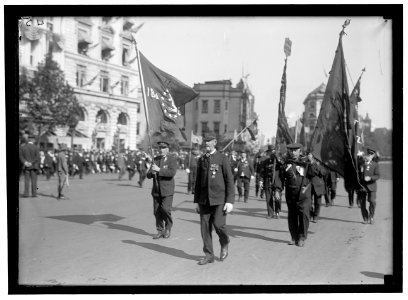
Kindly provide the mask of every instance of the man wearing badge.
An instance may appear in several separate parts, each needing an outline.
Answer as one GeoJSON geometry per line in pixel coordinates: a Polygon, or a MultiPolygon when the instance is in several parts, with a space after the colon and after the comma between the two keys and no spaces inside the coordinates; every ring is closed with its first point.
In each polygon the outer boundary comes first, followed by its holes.
{"type": "MultiPolygon", "coordinates": [[[[300,247],[303,247],[307,238],[310,216],[311,200],[311,181],[312,177],[317,175],[318,171],[315,164],[311,163],[308,157],[300,157],[302,145],[297,143],[293,143],[286,146],[288,151],[288,156],[286,160],[283,164],[280,173],[282,183],[282,187],[286,190],[285,194],[288,210],[288,225],[291,237],[290,246],[295,244],[300,247]]],[[[281,188],[276,188],[280,190],[281,188]]]]}
{"type": "Polygon", "coordinates": [[[174,179],[177,169],[177,161],[175,157],[169,154],[169,143],[166,141],[160,141],[158,144],[160,155],[156,156],[147,174],[148,179],[153,179],[153,185],[152,192],[154,208],[154,214],[156,222],[156,227],[158,232],[152,239],[166,238],[170,238],[173,221],[171,214],[175,184],[174,179]]]}
{"type": "Polygon", "coordinates": [[[201,259],[198,264],[203,265],[214,262],[215,258],[214,254],[212,238],[212,228],[214,228],[219,238],[221,248],[220,261],[224,261],[228,255],[229,236],[227,232],[226,221],[227,214],[231,212],[233,208],[234,198],[234,182],[228,158],[215,149],[217,142],[216,138],[214,134],[209,134],[204,138],[205,148],[205,152],[198,161],[197,174],[194,197],[194,202],[196,206],[196,211],[200,214],[201,234],[204,246],[203,250],[205,254],[205,258],[201,259]]]}

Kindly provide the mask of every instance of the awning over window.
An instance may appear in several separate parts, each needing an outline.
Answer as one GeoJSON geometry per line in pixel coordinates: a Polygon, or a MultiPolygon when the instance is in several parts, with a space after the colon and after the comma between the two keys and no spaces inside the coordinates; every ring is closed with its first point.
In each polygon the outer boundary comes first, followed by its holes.
{"type": "Polygon", "coordinates": [[[102,39],[102,50],[109,50],[111,51],[115,49],[115,48],[112,43],[111,41],[104,39],[102,39]]]}
{"type": "Polygon", "coordinates": [[[80,30],[78,32],[78,43],[84,43],[91,44],[92,42],[92,41],[89,34],[87,32],[80,30]]]}

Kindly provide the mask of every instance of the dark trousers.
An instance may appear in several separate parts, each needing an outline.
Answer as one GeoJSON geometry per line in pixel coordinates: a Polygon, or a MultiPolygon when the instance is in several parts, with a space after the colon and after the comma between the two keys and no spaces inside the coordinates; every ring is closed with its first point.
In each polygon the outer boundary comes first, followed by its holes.
{"type": "Polygon", "coordinates": [[[29,196],[29,191],[30,183],[31,181],[31,192],[32,196],[36,196],[37,192],[37,170],[35,169],[24,169],[24,196],[29,196]]]}
{"type": "Polygon", "coordinates": [[[327,186],[327,190],[325,194],[324,193],[325,203],[328,204],[332,205],[334,200],[336,196],[336,189],[334,189],[329,186],[327,186]]]}
{"type": "Polygon", "coordinates": [[[45,167],[44,170],[45,175],[47,180],[49,180],[52,174],[52,171],[50,167],[45,167]]]}
{"type": "Polygon", "coordinates": [[[300,202],[291,201],[287,203],[288,207],[288,225],[292,240],[296,241],[303,240],[307,239],[307,235],[308,231],[310,216],[310,205],[311,199],[307,199],[300,202]]]}
{"type": "MultiPolygon", "coordinates": [[[[281,199],[276,199],[275,194],[275,189],[270,187],[265,187],[265,195],[266,199],[268,216],[273,216],[274,213],[280,213],[281,209],[281,199]]],[[[281,198],[281,192],[278,191],[278,192],[281,198]]]]}
{"type": "Polygon", "coordinates": [[[156,227],[158,232],[162,232],[166,229],[171,230],[173,223],[171,212],[173,200],[173,195],[169,196],[163,197],[153,197],[153,204],[154,214],[156,221],[156,227]]]}
{"type": "Polygon", "coordinates": [[[366,193],[364,192],[359,192],[358,195],[360,198],[361,204],[360,202],[360,207],[362,215],[364,220],[368,220],[370,218],[374,218],[375,211],[376,205],[376,192],[367,191],[366,193]],[[366,202],[370,203],[369,204],[369,209],[367,210],[366,206],[366,202]]]}
{"type": "Polygon", "coordinates": [[[209,204],[203,205],[200,204],[200,214],[201,234],[204,246],[202,247],[206,257],[214,258],[213,244],[212,237],[212,231],[213,226],[218,236],[221,247],[228,245],[229,241],[226,224],[226,214],[223,210],[224,204],[220,205],[210,206],[209,204]]]}
{"type": "Polygon", "coordinates": [[[132,179],[135,174],[135,170],[130,168],[128,170],[129,180],[133,180],[132,179]]]}
{"type": "Polygon", "coordinates": [[[72,177],[73,177],[77,174],[78,174],[80,179],[84,178],[83,177],[84,169],[83,167],[79,167],[78,169],[73,171],[72,177]]]}
{"type": "Polygon", "coordinates": [[[119,176],[118,179],[121,180],[124,175],[125,175],[126,171],[124,166],[120,167],[118,167],[119,172],[119,176]]]}
{"type": "Polygon", "coordinates": [[[190,172],[188,178],[188,186],[187,188],[188,192],[192,191],[194,193],[196,177],[197,172],[196,169],[194,170],[190,170],[190,172]]]}
{"type": "Polygon", "coordinates": [[[260,182],[261,176],[258,174],[257,173],[255,180],[255,192],[256,196],[258,196],[260,188],[260,182]]]}
{"type": "Polygon", "coordinates": [[[247,201],[248,199],[249,194],[250,178],[244,177],[243,176],[241,177],[242,176],[238,177],[237,185],[238,193],[239,197],[242,197],[242,184],[244,187],[244,200],[247,201]]]}
{"type": "Polygon", "coordinates": [[[321,205],[322,195],[318,195],[315,193],[313,193],[312,196],[311,214],[311,215],[313,218],[317,218],[319,216],[320,212],[321,205]]]}
{"type": "Polygon", "coordinates": [[[138,182],[140,187],[144,186],[143,185],[143,183],[146,178],[146,171],[143,171],[139,172],[139,180],[138,182]]]}
{"type": "Polygon", "coordinates": [[[64,172],[60,171],[58,171],[58,196],[62,196],[62,191],[64,187],[64,186],[66,183],[67,176],[64,172]]]}

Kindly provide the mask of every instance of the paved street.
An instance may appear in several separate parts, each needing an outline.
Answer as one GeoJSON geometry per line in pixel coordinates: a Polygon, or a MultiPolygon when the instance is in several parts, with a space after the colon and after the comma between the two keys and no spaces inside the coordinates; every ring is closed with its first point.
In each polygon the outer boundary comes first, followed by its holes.
{"type": "MultiPolygon", "coordinates": [[[[150,195],[151,181],[147,179],[143,188],[137,186],[138,174],[131,180],[117,181],[117,174],[100,174],[84,176],[83,180],[71,179],[65,194],[69,199],[56,201],[57,185],[56,176],[47,181],[40,176],[38,198],[20,198],[20,250],[19,283],[31,285],[197,285],[216,284],[272,285],[303,284],[384,284],[383,274],[392,274],[392,180],[379,180],[379,190],[377,196],[376,223],[372,225],[363,225],[359,208],[348,208],[348,199],[341,180],[338,185],[338,194],[333,207],[322,207],[320,222],[310,224],[308,239],[304,248],[288,245],[287,207],[284,201],[280,220],[267,220],[265,199],[255,198],[254,181],[251,182],[250,198],[248,203],[239,202],[234,205],[234,210],[227,220],[231,239],[229,256],[226,261],[202,266],[196,264],[203,255],[198,216],[194,211],[193,196],[186,193],[187,177],[184,171],[179,170],[176,176],[176,192],[173,205],[174,227],[170,239],[153,240],[152,236],[156,233],[154,220],[152,199],[150,195]]],[[[214,247],[218,257],[220,249],[217,235],[213,232],[214,247]]],[[[23,178],[20,183],[20,195],[23,189],[23,178]]]]}

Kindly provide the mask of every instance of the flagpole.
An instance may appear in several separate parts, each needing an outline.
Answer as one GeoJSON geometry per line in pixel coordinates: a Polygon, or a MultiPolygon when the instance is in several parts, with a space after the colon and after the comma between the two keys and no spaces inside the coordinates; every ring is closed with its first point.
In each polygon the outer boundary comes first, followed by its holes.
{"type": "Polygon", "coordinates": [[[234,142],[235,138],[237,138],[249,127],[254,123],[252,122],[251,124],[247,126],[235,137],[222,149],[222,151],[226,151],[224,150],[226,149],[234,142]]]}
{"type": "Polygon", "coordinates": [[[153,150],[151,138],[149,117],[147,103],[144,85],[143,72],[141,67],[139,51],[138,49],[136,40],[134,36],[132,34],[133,38],[133,44],[134,42],[137,58],[139,71],[139,75],[141,84],[141,88],[145,114],[147,127],[147,131],[149,139],[150,150],[152,158],[152,160],[154,159],[154,155],[153,150]]]}
{"type": "Polygon", "coordinates": [[[295,143],[297,143],[297,133],[298,129],[297,131],[298,125],[298,120],[296,120],[295,129],[295,143]]]}

